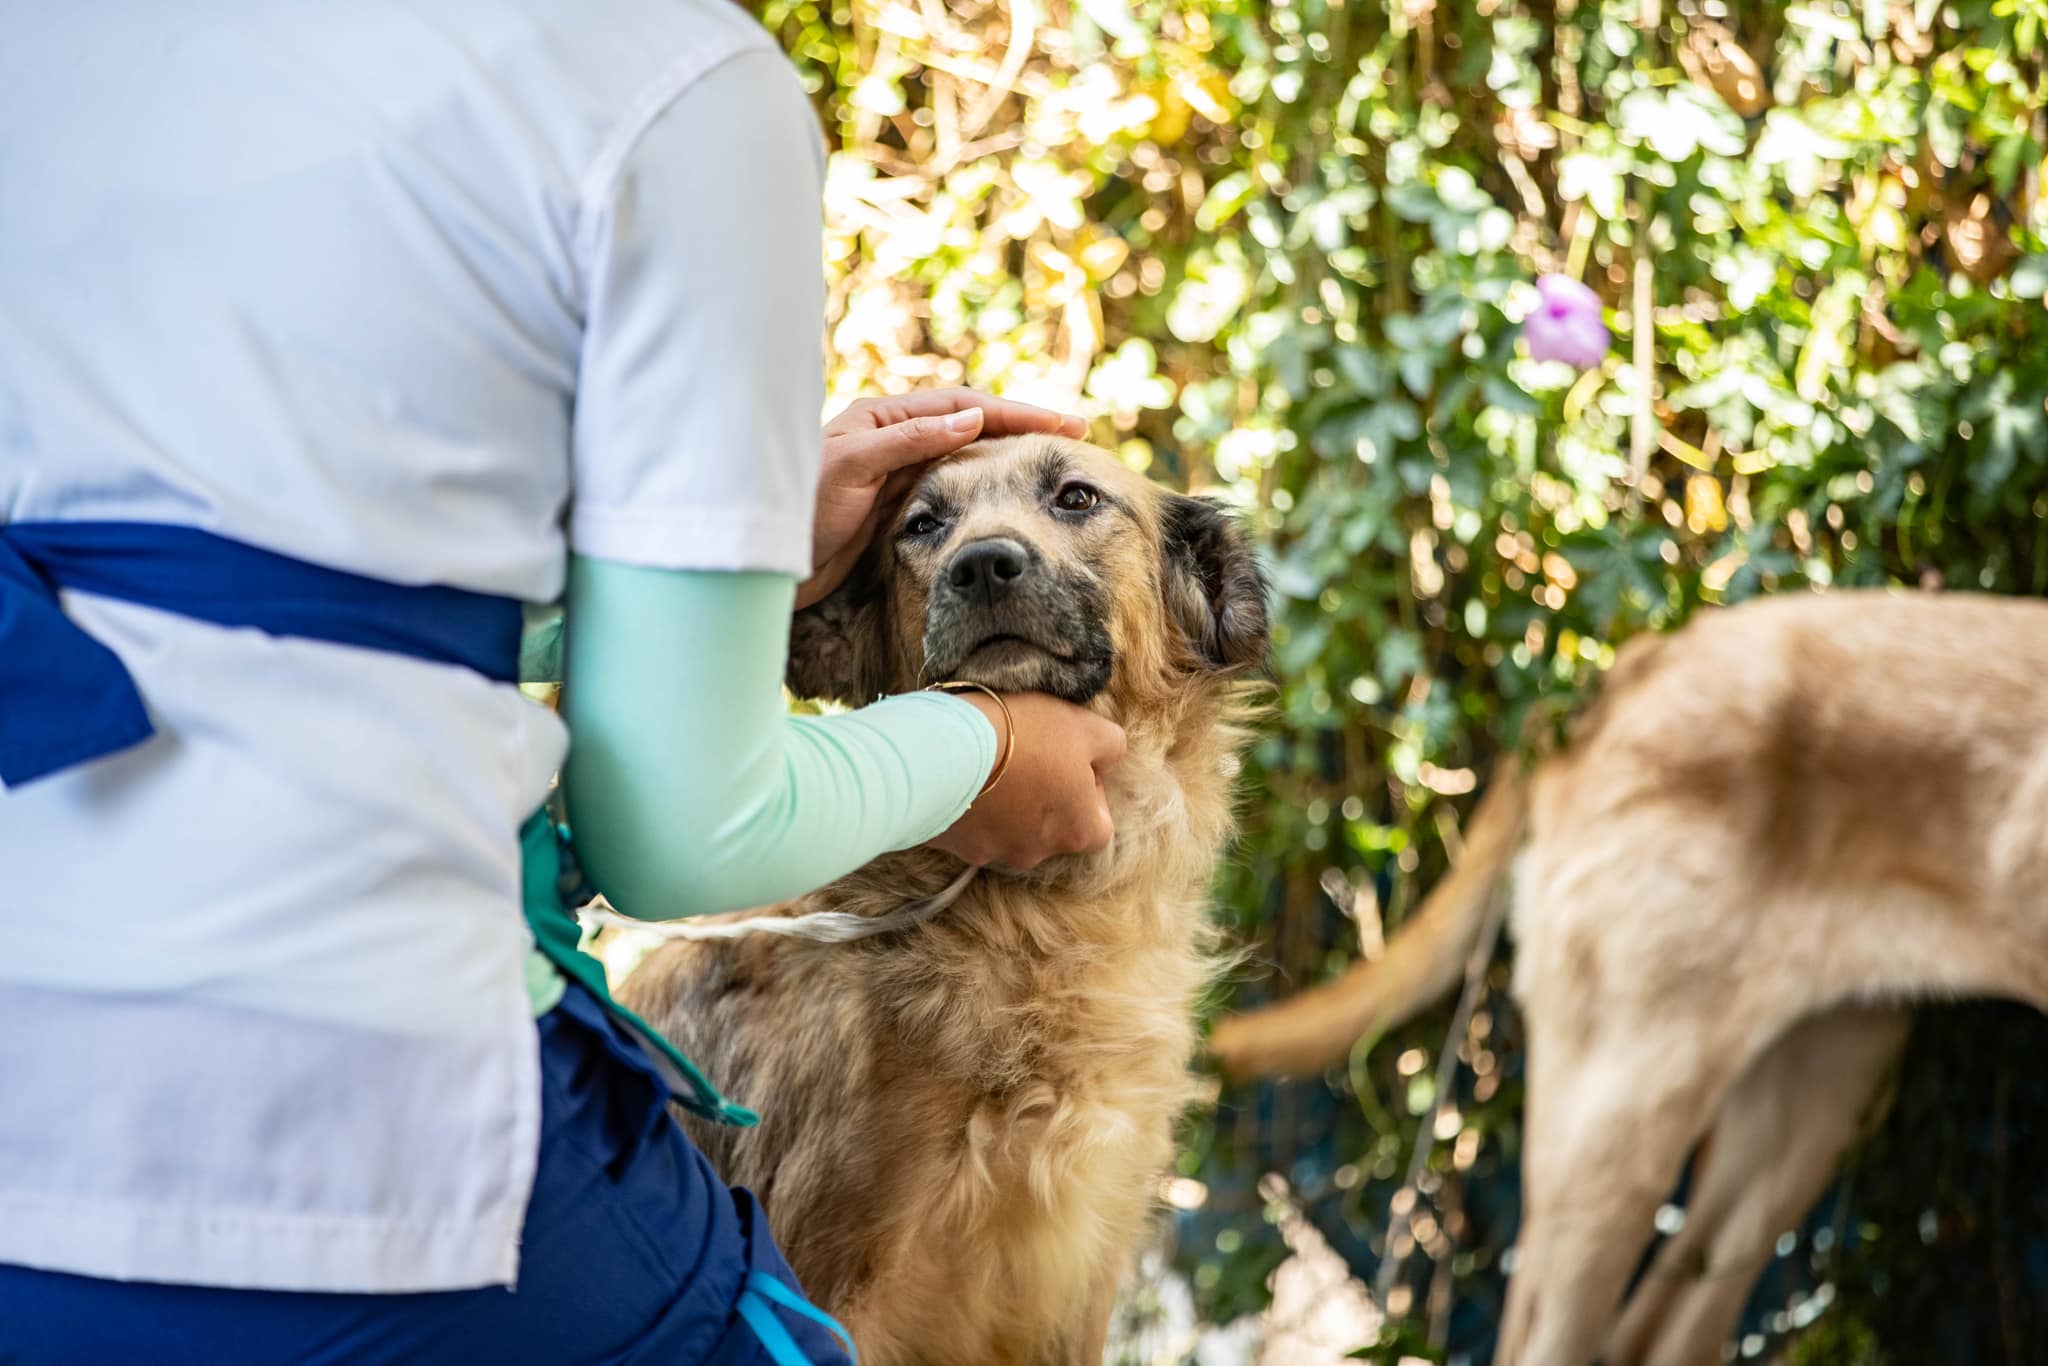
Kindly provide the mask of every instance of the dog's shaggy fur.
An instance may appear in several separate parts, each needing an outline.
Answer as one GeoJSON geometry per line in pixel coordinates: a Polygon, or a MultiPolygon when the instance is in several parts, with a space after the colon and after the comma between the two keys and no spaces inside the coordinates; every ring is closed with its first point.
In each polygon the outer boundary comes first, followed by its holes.
{"type": "Polygon", "coordinates": [[[1711,1366],[1775,1240],[1818,1196],[1904,1035],[1906,1002],[1985,994],[2048,1007],[2048,604],[1964,595],[1934,597],[1866,592],[1780,598],[1705,614],[1673,636],[1631,642],[1565,748],[1524,780],[1505,774],[1481,803],[1462,860],[1382,955],[1327,986],[1219,1025],[1211,1047],[1234,1075],[1316,1072],[1451,989],[1523,838],[1510,925],[1518,948],[1513,981],[1528,1035],[1523,1224],[1498,1363],[1520,1366],[1711,1366]],[[1660,1204],[1693,1146],[1702,1145],[1685,1224],[1614,1317],[1660,1204]]]}
{"type": "MultiPolygon", "coordinates": [[[[780,1243],[813,1299],[849,1326],[867,1362],[1098,1363],[1118,1283],[1150,1223],[1176,1120],[1191,1100],[1192,1003],[1206,976],[1205,896],[1229,833],[1246,672],[1264,660],[1264,590],[1235,526],[1212,506],[1158,489],[1095,448],[1034,437],[981,444],[937,468],[914,493],[853,582],[796,620],[790,682],[798,693],[857,701],[945,677],[1061,693],[1126,726],[1130,752],[1106,779],[1117,835],[1105,854],[1055,860],[1027,876],[984,870],[950,909],[916,929],[832,947],[768,938],[664,946],[631,975],[621,997],[764,1117],[756,1131],[689,1126],[725,1177],[760,1194],[780,1243]],[[946,571],[962,548],[1000,541],[1021,549],[1031,573],[999,608],[962,600],[946,571]],[[1058,506],[1061,493],[1080,481],[1098,498],[1084,513],[1058,506]]],[[[880,915],[942,888],[960,867],[945,854],[918,848],[889,856],[784,909],[880,915]]]]}

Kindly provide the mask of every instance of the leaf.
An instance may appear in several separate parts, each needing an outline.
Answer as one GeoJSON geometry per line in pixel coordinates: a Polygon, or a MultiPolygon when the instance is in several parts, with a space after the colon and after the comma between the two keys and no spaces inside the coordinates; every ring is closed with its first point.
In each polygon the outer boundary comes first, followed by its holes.
{"type": "Polygon", "coordinates": [[[1325,649],[1331,626],[1326,617],[1312,616],[1304,622],[1297,622],[1286,637],[1276,645],[1274,652],[1274,667],[1284,675],[1299,675],[1311,667],[1325,649]]]}
{"type": "Polygon", "coordinates": [[[1618,624],[1642,620],[1663,597],[1661,554],[1670,537],[1660,529],[1640,532],[1628,537],[1611,526],[1578,534],[1565,542],[1562,552],[1580,580],[1576,596],[1603,635],[1612,631],[1618,624]]]}
{"type": "Polygon", "coordinates": [[[1667,162],[1682,162],[1701,149],[1723,156],[1738,156],[1746,149],[1746,136],[1741,120],[1712,92],[1690,84],[1662,90],[1637,89],[1623,98],[1618,111],[1618,127],[1623,136],[1645,145],[1667,162]]]}
{"type": "Polygon", "coordinates": [[[1311,571],[1300,553],[1291,553],[1273,561],[1270,568],[1272,587],[1283,596],[1304,601],[1312,601],[1321,594],[1324,582],[1322,578],[1311,571]]]}
{"type": "Polygon", "coordinates": [[[2010,194],[2021,167],[2039,160],[2042,155],[2041,149],[2031,136],[2023,132],[2016,132],[1997,140],[1989,159],[1989,168],[1994,185],[2001,196],[2010,194]]]}
{"type": "Polygon", "coordinates": [[[1402,218],[1415,223],[1428,223],[1439,210],[1441,202],[1432,188],[1418,183],[1392,185],[1385,193],[1385,201],[1402,218]]]}
{"type": "Polygon", "coordinates": [[[1436,369],[1436,358],[1427,353],[1416,349],[1402,352],[1397,365],[1403,384],[1411,395],[1418,399],[1426,397],[1432,386],[1436,369]]]}
{"type": "Polygon", "coordinates": [[[1135,20],[1124,0],[1080,0],[1081,8],[1098,27],[1119,41],[1149,46],[1147,30],[1135,20]]]}
{"type": "Polygon", "coordinates": [[[1729,522],[1719,480],[1708,474],[1693,473],[1685,480],[1685,518],[1688,528],[1696,534],[1718,533],[1726,529],[1729,522]]]}
{"type": "Polygon", "coordinates": [[[2011,370],[2000,371],[1969,407],[1982,426],[1975,444],[1986,452],[1968,463],[1965,473],[1971,488],[1981,496],[1995,495],[2014,475],[2023,456],[2032,464],[2040,464],[2048,453],[2048,414],[2044,414],[2041,394],[2015,401],[2015,383],[2011,370]]]}
{"type": "Polygon", "coordinates": [[[1374,397],[1384,396],[1391,381],[1387,368],[1376,352],[1358,345],[1343,345],[1336,348],[1335,356],[1338,372],[1360,393],[1374,397]]]}
{"type": "Polygon", "coordinates": [[[1534,396],[1500,375],[1489,371],[1481,381],[1481,392],[1488,407],[1494,411],[1517,416],[1537,416],[1542,410],[1542,406],[1534,396]]]}
{"type": "Polygon", "coordinates": [[[1617,158],[1586,151],[1575,151],[1562,157],[1559,164],[1559,196],[1567,201],[1584,200],[1601,220],[1612,222],[1623,217],[1625,164],[1617,158]]]}
{"type": "Polygon", "coordinates": [[[1446,166],[1439,174],[1436,183],[1436,195],[1445,206],[1460,213],[1474,214],[1493,205],[1493,201],[1478,185],[1472,173],[1460,166],[1446,166]]]}
{"type": "Polygon", "coordinates": [[[1817,192],[1825,166],[1848,157],[1853,149],[1847,142],[1823,132],[1798,110],[1779,108],[1766,112],[1764,127],[1751,156],[1759,167],[1779,172],[1794,195],[1807,198],[1817,192]]]}
{"type": "Polygon", "coordinates": [[[1348,455],[1370,463],[1392,455],[1401,443],[1414,439],[1422,431],[1419,411],[1405,399],[1394,397],[1369,404],[1349,407],[1318,424],[1312,438],[1318,453],[1329,459],[1339,459],[1348,455]]]}
{"type": "Polygon", "coordinates": [[[1257,193],[1259,185],[1248,172],[1239,171],[1226,176],[1209,188],[1195,216],[1196,226],[1205,233],[1214,233],[1232,220],[1257,193]]]}
{"type": "Polygon", "coordinates": [[[1812,308],[1809,336],[1800,353],[1795,372],[1795,391],[1808,403],[1818,402],[1827,392],[1831,381],[1838,377],[1848,353],[1849,344],[1848,327],[1865,284],[1855,276],[1844,276],[1831,283],[1812,308]]]}
{"type": "Polygon", "coordinates": [[[1238,251],[1202,253],[1191,261],[1188,275],[1175,291],[1167,312],[1167,328],[1176,339],[1197,344],[1215,338],[1236,316],[1250,293],[1252,281],[1238,251]]]}
{"type": "Polygon", "coordinates": [[[1384,686],[1391,692],[1424,669],[1424,660],[1420,639],[1411,631],[1396,631],[1386,634],[1378,643],[1375,662],[1375,672],[1384,686]]]}
{"type": "Polygon", "coordinates": [[[2033,254],[2022,258],[2013,268],[2010,278],[2010,286],[2015,295],[2023,298],[2039,300],[2048,295],[2048,255],[2033,254]]]}

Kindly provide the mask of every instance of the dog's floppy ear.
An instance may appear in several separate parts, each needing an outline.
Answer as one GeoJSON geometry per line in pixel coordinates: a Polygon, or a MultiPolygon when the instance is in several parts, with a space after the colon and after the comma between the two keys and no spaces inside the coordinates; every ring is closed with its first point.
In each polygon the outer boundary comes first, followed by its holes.
{"type": "Polygon", "coordinates": [[[1199,656],[1213,669],[1232,671],[1256,669],[1264,665],[1270,643],[1265,580],[1237,517],[1212,500],[1169,494],[1162,510],[1162,534],[1166,599],[1170,617],[1178,624],[1199,656]]]}
{"type": "Polygon", "coordinates": [[[801,698],[833,700],[853,707],[867,704],[887,690],[886,663],[887,650],[884,596],[870,556],[830,595],[793,615],[786,678],[790,691],[801,698]]]}

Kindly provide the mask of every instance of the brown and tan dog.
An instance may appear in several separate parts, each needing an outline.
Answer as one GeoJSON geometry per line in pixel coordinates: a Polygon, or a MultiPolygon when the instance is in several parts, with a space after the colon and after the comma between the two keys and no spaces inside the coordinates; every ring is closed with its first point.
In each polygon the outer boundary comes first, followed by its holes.
{"type": "Polygon", "coordinates": [[[1499,1366],[1716,1364],[1772,1242],[1818,1197],[1904,1036],[1908,1001],[1990,995],[2048,1007],[2048,603],[2010,599],[1847,593],[1774,599],[1704,615],[1674,635],[1629,644],[1565,748],[1523,781],[1508,773],[1481,802],[1461,861],[1385,951],[1329,985],[1219,1025],[1211,1047],[1232,1074],[1316,1073],[1454,986],[1518,849],[1510,925],[1517,947],[1513,984],[1528,1036],[1523,1219],[1499,1366]],[[1704,1145],[1685,1222],[1616,1318],[1616,1306],[1688,1150],[1704,1145]]]}
{"type": "MultiPolygon", "coordinates": [[[[1099,1362],[1115,1291],[1151,1221],[1177,1120],[1192,1098],[1193,999],[1207,977],[1205,899],[1216,861],[1231,833],[1245,673],[1263,663],[1267,640],[1264,587],[1235,525],[1215,506],[1159,489],[1092,446],[1039,436],[979,444],[935,467],[918,485],[853,581],[794,621],[789,684],[800,695],[859,702],[946,678],[1058,694],[1126,726],[1129,755],[1106,779],[1117,835],[1105,854],[1056,860],[1025,876],[983,871],[948,910],[917,928],[829,947],[766,937],[666,945],[631,974],[621,997],[764,1115],[755,1131],[690,1127],[725,1178],[762,1196],[778,1239],[811,1296],[850,1328],[867,1362],[948,1365],[1099,1362]]],[[[897,852],[782,910],[887,914],[946,885],[961,865],[931,850],[897,852]]]]}

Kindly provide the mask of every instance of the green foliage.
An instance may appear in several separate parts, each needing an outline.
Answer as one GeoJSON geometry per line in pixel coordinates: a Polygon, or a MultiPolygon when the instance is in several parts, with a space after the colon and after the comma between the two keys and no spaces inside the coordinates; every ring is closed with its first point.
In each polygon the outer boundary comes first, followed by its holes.
{"type": "MultiPolygon", "coordinates": [[[[771,0],[765,11],[817,95],[834,149],[828,188],[836,392],[962,380],[1082,409],[1136,467],[1234,499],[1267,542],[1276,592],[1276,720],[1255,755],[1259,801],[1219,890],[1225,917],[1265,967],[1241,985],[1248,1001],[1339,971],[1357,938],[1318,891],[1327,868],[1374,892],[1391,928],[1440,869],[1465,796],[1536,705],[1568,705],[1627,635],[1763,591],[1890,583],[2040,594],[2048,585],[2048,388],[2043,0],[1684,0],[1506,0],[1076,1],[771,0]],[[1585,374],[1529,359],[1517,340],[1538,273],[1581,277],[1605,299],[1616,351],[1585,374]]],[[[1405,1165],[1445,1023],[1440,1017],[1361,1057],[1339,1089],[1237,1096],[1192,1135],[1182,1168],[1222,1195],[1317,1152],[1327,1215],[1359,1230],[1364,1261],[1384,1212],[1363,1197],[1405,1165]]],[[[1513,1164],[1512,1024],[1495,1011],[1461,1050],[1477,1070],[1432,1163],[1433,1256],[1464,1283],[1498,1275],[1497,1260],[1455,1208],[1460,1182],[1513,1164]]],[[[1212,1314],[1254,1306],[1279,1245],[1250,1198],[1228,1244],[1183,1253],[1212,1314]]],[[[1841,1352],[1802,1348],[1802,1361],[1861,1359],[1853,1285],[1824,1322],[1841,1352]]]]}
{"type": "Polygon", "coordinates": [[[1868,1327],[1854,1319],[1831,1318],[1808,1334],[1788,1355],[1789,1366],[1879,1366],[1883,1362],[1874,1335],[1868,1327]]]}

